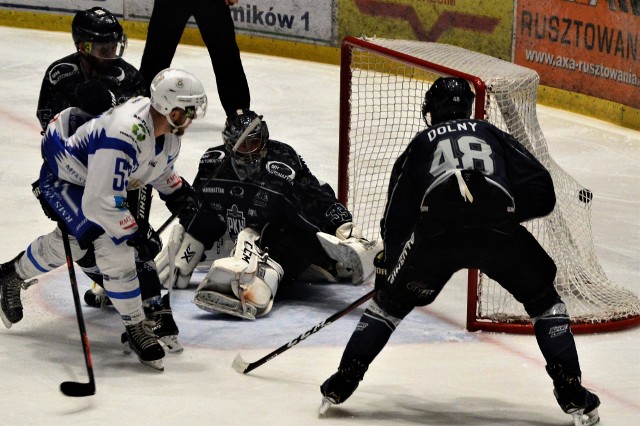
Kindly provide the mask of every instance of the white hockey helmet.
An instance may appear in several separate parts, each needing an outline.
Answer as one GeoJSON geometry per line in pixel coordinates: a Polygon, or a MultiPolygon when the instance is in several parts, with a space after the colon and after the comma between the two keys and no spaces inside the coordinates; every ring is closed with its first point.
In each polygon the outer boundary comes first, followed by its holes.
{"type": "Polygon", "coordinates": [[[150,97],[152,107],[162,114],[168,117],[171,112],[174,108],[179,108],[185,111],[189,119],[201,118],[205,116],[207,107],[207,97],[203,86],[197,78],[188,72],[179,69],[167,68],[158,73],[154,78],[150,87],[150,97]]]}

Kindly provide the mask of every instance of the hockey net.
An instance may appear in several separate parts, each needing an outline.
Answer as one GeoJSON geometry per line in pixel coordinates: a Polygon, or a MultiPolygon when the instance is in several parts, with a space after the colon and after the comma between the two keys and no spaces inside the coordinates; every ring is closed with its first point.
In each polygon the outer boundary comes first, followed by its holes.
{"type": "MultiPolygon", "coordinates": [[[[476,96],[473,117],[484,119],[511,134],[530,151],[550,170],[555,186],[557,202],[554,212],[545,218],[530,221],[524,224],[556,262],[558,269],[555,284],[572,317],[573,331],[587,333],[625,329],[640,324],[640,301],[635,294],[611,282],[606,276],[596,256],[591,229],[591,193],[570,176],[550,157],[545,139],[537,120],[536,101],[539,77],[535,71],[492,57],[449,45],[415,41],[346,37],[342,43],[341,66],[339,179],[338,196],[348,207],[367,238],[379,238],[379,221],[383,216],[389,177],[393,163],[416,133],[425,127],[420,113],[425,91],[436,78],[442,75],[463,77],[473,85],[476,96]]],[[[467,327],[471,331],[479,330],[532,333],[530,321],[521,304],[495,282],[479,271],[469,270],[468,279],[467,327]]]]}

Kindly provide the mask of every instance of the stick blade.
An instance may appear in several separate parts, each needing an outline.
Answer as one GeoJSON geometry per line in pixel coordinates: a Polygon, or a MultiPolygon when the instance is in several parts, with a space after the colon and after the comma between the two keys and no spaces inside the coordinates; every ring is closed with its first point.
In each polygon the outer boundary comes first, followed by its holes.
{"type": "Polygon", "coordinates": [[[83,383],[68,381],[61,383],[60,390],[64,395],[71,397],[84,397],[93,395],[96,393],[96,389],[95,384],[91,382],[87,383],[83,383]]]}
{"type": "Polygon", "coordinates": [[[246,374],[249,363],[248,363],[242,359],[241,355],[238,353],[234,359],[232,363],[232,368],[238,372],[242,374],[246,374]]]}

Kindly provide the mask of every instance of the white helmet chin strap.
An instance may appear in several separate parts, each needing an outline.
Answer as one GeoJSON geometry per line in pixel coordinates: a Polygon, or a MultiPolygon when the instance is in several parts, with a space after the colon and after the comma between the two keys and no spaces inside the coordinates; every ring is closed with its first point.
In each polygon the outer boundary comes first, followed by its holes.
{"type": "Polygon", "coordinates": [[[185,119],[185,122],[181,125],[176,125],[171,119],[169,115],[165,116],[171,127],[172,128],[171,133],[175,134],[176,133],[181,129],[186,127],[190,124],[192,120],[189,118],[185,119]]]}

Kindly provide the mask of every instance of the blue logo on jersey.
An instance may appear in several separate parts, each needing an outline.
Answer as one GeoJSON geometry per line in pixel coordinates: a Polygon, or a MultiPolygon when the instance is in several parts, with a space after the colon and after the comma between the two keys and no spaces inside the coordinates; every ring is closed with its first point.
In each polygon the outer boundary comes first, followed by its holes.
{"type": "Polygon", "coordinates": [[[122,210],[126,210],[127,208],[127,201],[126,197],[118,196],[114,196],[115,206],[117,209],[122,210]]]}

